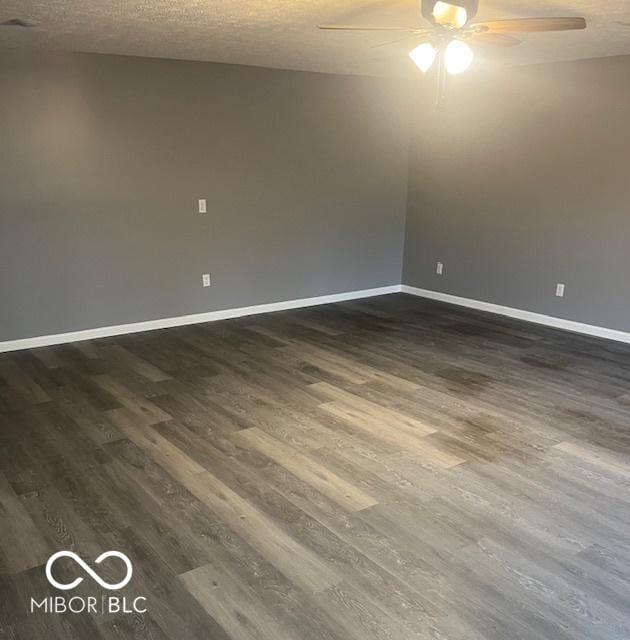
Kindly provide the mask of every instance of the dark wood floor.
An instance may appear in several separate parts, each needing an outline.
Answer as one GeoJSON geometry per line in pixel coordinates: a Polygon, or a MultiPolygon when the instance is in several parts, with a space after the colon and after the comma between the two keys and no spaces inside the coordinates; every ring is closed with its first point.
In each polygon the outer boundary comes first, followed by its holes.
{"type": "MultiPolygon", "coordinates": [[[[395,294],[383,298],[0,355],[0,638],[46,639],[141,638],[188,640],[409,640],[628,640],[630,636],[630,348],[395,294]],[[127,553],[134,565],[134,577],[121,594],[148,596],[147,614],[52,615],[29,611],[30,599],[61,594],[47,583],[43,567],[53,551],[74,550],[92,567],[99,554],[112,548],[127,553]]],[[[72,595],[98,594],[100,588],[76,565],[66,559],[55,569],[70,581],[81,574],[85,579],[72,595]]],[[[120,579],[115,560],[98,569],[120,579]]]]}

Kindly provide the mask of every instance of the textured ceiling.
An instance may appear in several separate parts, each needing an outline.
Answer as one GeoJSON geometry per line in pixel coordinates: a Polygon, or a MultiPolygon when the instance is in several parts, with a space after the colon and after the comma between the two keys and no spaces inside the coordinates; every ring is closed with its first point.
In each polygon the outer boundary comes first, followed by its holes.
{"type": "MultiPolygon", "coordinates": [[[[418,25],[418,0],[37,0],[0,0],[0,21],[16,18],[31,20],[37,25],[33,28],[0,27],[0,47],[30,47],[210,61],[338,73],[381,75],[405,72],[410,64],[405,54],[414,46],[413,41],[373,48],[388,38],[388,34],[323,32],[316,29],[318,23],[335,23],[381,25],[418,25]]],[[[630,28],[617,22],[630,22],[630,0],[481,0],[479,19],[529,16],[582,15],[588,19],[588,31],[524,35],[525,44],[510,50],[500,49],[481,53],[480,59],[499,64],[517,64],[630,54],[630,28]]]]}

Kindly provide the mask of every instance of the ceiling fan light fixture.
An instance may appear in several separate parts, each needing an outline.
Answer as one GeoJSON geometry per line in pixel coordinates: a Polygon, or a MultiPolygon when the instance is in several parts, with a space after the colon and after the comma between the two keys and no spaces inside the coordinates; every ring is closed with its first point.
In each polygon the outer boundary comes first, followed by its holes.
{"type": "Polygon", "coordinates": [[[429,41],[421,44],[410,52],[409,56],[419,69],[424,73],[428,72],[432,66],[437,56],[437,52],[434,46],[429,41]]]}
{"type": "Polygon", "coordinates": [[[456,75],[462,73],[468,69],[472,63],[474,58],[474,53],[470,46],[461,40],[452,40],[446,48],[444,55],[445,64],[447,72],[452,75],[456,75]]]}

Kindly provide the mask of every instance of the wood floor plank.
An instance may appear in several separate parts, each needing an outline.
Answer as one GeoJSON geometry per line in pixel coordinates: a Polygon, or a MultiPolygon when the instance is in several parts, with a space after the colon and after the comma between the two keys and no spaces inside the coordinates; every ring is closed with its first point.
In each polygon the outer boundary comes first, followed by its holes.
{"type": "Polygon", "coordinates": [[[210,563],[179,576],[181,581],[206,610],[232,637],[247,640],[293,640],[293,634],[283,627],[282,622],[266,610],[257,594],[248,586],[234,579],[216,563],[210,563]]]}
{"type": "Polygon", "coordinates": [[[150,401],[131,392],[109,375],[100,375],[93,378],[97,385],[109,393],[119,401],[121,405],[139,414],[151,424],[155,424],[173,418],[150,401]]]}
{"type": "Polygon", "coordinates": [[[46,561],[51,549],[1,471],[0,473],[0,558],[2,562],[0,573],[18,573],[36,566],[46,561]]]}
{"type": "Polygon", "coordinates": [[[126,366],[140,375],[152,382],[159,382],[170,379],[170,375],[162,371],[157,367],[143,359],[119,344],[113,344],[102,350],[106,354],[110,354],[117,362],[120,365],[126,366]]]}
{"type": "Polygon", "coordinates": [[[437,466],[445,467],[454,466],[463,463],[467,460],[456,455],[449,454],[445,449],[436,446],[429,442],[425,442],[423,437],[418,435],[414,429],[390,429],[384,428],[385,424],[389,426],[390,422],[372,414],[368,411],[356,409],[337,402],[332,402],[321,405],[323,410],[343,420],[360,430],[365,431],[378,438],[398,446],[400,451],[412,452],[425,458],[428,462],[437,466]]]}
{"type": "Polygon", "coordinates": [[[327,561],[314,553],[295,540],[271,519],[207,471],[195,478],[194,484],[188,484],[187,488],[256,549],[270,562],[296,583],[308,592],[319,592],[339,582],[342,578],[329,567],[327,561]]]}
{"type": "Polygon", "coordinates": [[[235,436],[240,442],[244,442],[261,452],[344,507],[352,511],[357,511],[377,504],[376,500],[363,491],[339,477],[321,465],[289,446],[258,429],[254,428],[240,431],[235,436]]]}
{"type": "MultiPolygon", "coordinates": [[[[266,515],[160,435],[148,425],[133,423],[133,415],[126,415],[124,420],[118,420],[117,424],[138,446],[149,453],[157,462],[182,483],[184,487],[247,541],[272,563],[306,589],[316,592],[329,587],[340,579],[325,562],[293,539],[266,515]]],[[[122,413],[118,410],[113,414],[118,418],[122,413]]]]}
{"type": "Polygon", "coordinates": [[[336,407],[346,407],[374,419],[381,420],[389,426],[393,432],[401,432],[414,437],[422,437],[436,432],[435,428],[400,412],[384,407],[324,382],[314,384],[309,387],[329,400],[322,403],[324,407],[334,402],[336,407]]]}
{"type": "Polygon", "coordinates": [[[2,376],[10,390],[29,404],[39,404],[49,402],[50,398],[41,386],[19,366],[11,360],[6,359],[0,362],[0,376],[2,376]]]}
{"type": "Polygon", "coordinates": [[[145,415],[136,413],[131,410],[124,408],[107,411],[107,416],[124,435],[146,452],[168,470],[176,472],[178,478],[193,478],[205,469],[196,463],[179,449],[163,438],[154,430],[150,426],[152,420],[150,416],[147,422],[145,415]]]}

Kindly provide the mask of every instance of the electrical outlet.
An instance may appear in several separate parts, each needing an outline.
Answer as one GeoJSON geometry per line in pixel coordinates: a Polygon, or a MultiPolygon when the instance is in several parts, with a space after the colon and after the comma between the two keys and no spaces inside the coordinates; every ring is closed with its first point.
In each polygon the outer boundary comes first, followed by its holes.
{"type": "Polygon", "coordinates": [[[207,212],[207,200],[205,199],[199,199],[198,202],[198,209],[199,213],[204,214],[207,212]]]}
{"type": "Polygon", "coordinates": [[[211,283],[210,274],[204,274],[203,273],[202,278],[203,287],[210,287],[211,285],[211,283]]]}
{"type": "Polygon", "coordinates": [[[437,262],[436,269],[436,273],[439,275],[443,275],[443,268],[444,266],[442,262],[437,262]]]}
{"type": "Polygon", "coordinates": [[[556,296],[561,298],[564,297],[565,293],[565,284],[559,283],[558,283],[556,287],[556,296]]]}

